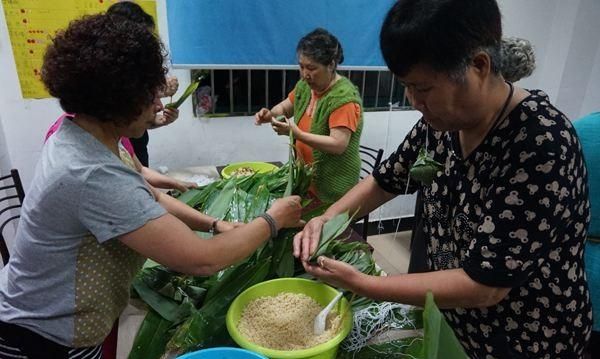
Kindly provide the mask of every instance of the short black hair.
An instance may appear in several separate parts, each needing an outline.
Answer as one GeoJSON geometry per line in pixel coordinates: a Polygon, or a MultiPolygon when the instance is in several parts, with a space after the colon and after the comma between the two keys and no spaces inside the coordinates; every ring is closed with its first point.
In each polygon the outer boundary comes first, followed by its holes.
{"type": "Polygon", "coordinates": [[[147,106],[151,105],[158,91],[165,84],[164,49],[158,37],[147,27],[138,23],[122,19],[117,20],[107,14],[99,14],[84,17],[71,22],[66,29],[58,31],[45,53],[41,74],[42,80],[52,96],[58,98],[62,107],[66,112],[86,114],[103,121],[127,124],[135,120],[147,106]]]}
{"type": "Polygon", "coordinates": [[[326,66],[334,62],[336,66],[342,63],[344,59],[342,46],[337,38],[328,31],[322,28],[317,28],[300,39],[296,49],[297,54],[305,56],[321,64],[326,66]]]}
{"type": "Polygon", "coordinates": [[[106,13],[112,16],[119,16],[125,19],[139,23],[144,25],[152,29],[155,29],[155,24],[154,19],[141,8],[141,6],[131,1],[122,1],[115,3],[108,8],[106,13]]]}
{"type": "Polygon", "coordinates": [[[497,2],[493,0],[399,0],[390,9],[383,23],[380,34],[380,45],[383,56],[390,70],[398,76],[405,76],[415,64],[429,65],[433,70],[454,75],[462,75],[469,64],[471,56],[482,50],[490,54],[492,71],[498,73],[500,58],[500,43],[502,35],[501,15],[497,2]]]}

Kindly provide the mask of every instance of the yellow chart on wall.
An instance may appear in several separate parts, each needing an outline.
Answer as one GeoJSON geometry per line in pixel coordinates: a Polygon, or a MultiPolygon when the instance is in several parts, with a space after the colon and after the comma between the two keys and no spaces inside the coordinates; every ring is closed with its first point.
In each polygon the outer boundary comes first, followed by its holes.
{"type": "MultiPolygon", "coordinates": [[[[21,88],[23,98],[43,98],[50,97],[39,77],[45,48],[56,31],[65,27],[70,21],[85,15],[104,11],[118,0],[2,0],[4,11],[21,88]]],[[[149,14],[156,20],[156,0],[137,0],[136,2],[149,14]]]]}

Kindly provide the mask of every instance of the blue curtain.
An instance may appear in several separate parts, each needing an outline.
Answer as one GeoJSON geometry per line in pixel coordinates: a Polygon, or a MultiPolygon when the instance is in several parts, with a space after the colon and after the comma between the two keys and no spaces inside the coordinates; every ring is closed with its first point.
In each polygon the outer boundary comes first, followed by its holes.
{"type": "Polygon", "coordinates": [[[167,11],[171,57],[174,65],[190,65],[198,67],[229,68],[297,68],[297,61],[295,51],[298,40],[307,33],[317,27],[323,27],[338,37],[343,46],[345,58],[343,66],[360,69],[385,68],[379,47],[379,32],[384,16],[395,0],[193,0],[169,0],[167,4],[167,11]]]}

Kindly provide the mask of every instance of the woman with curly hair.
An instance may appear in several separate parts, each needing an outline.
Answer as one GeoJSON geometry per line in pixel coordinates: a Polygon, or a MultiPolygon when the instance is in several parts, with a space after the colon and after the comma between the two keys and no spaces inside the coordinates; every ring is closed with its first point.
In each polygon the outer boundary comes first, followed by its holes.
{"type": "Polygon", "coordinates": [[[502,60],[500,64],[500,70],[504,79],[509,82],[516,82],[531,75],[535,69],[536,66],[535,55],[532,45],[528,40],[516,37],[508,37],[502,38],[501,45],[501,56],[502,60]]]}
{"type": "Polygon", "coordinates": [[[59,100],[64,112],[76,114],[65,119],[61,127],[44,146],[30,189],[24,201],[13,253],[8,263],[0,272],[0,357],[31,358],[99,358],[103,341],[128,300],[131,281],[146,259],[150,258],[176,271],[194,275],[209,275],[246,257],[272,236],[276,229],[298,225],[300,217],[299,197],[295,196],[277,200],[268,211],[254,221],[206,240],[199,240],[193,230],[207,231],[216,227],[216,219],[211,224],[200,220],[195,210],[147,185],[143,178],[131,165],[131,158],[119,143],[120,137],[137,137],[150,127],[162,106],[156,93],[165,83],[164,53],[160,41],[146,26],[100,13],[74,21],[63,31],[58,32],[46,52],[41,76],[50,93],[59,100]]]}

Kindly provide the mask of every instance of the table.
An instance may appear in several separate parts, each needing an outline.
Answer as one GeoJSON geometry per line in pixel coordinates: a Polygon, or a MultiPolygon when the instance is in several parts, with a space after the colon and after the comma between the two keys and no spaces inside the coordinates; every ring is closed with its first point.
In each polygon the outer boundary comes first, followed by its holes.
{"type": "MultiPolygon", "coordinates": [[[[119,319],[119,325],[117,345],[117,359],[126,359],[133,345],[133,342],[140,326],[143,321],[146,314],[145,303],[138,300],[132,300],[124,310],[119,319]]],[[[195,182],[194,179],[202,177],[212,180],[217,180],[221,178],[220,171],[224,166],[218,166],[211,165],[207,166],[197,166],[169,171],[167,175],[176,179],[184,181],[190,181],[195,182]]],[[[349,241],[366,241],[357,233],[349,229],[349,241]]],[[[269,162],[281,167],[282,162],[269,162]]]]}
{"type": "Polygon", "coordinates": [[[212,180],[216,180],[220,179],[220,172],[216,166],[212,165],[206,166],[198,166],[190,167],[169,171],[166,175],[174,178],[183,181],[198,182],[193,179],[202,178],[206,178],[212,180]]]}

